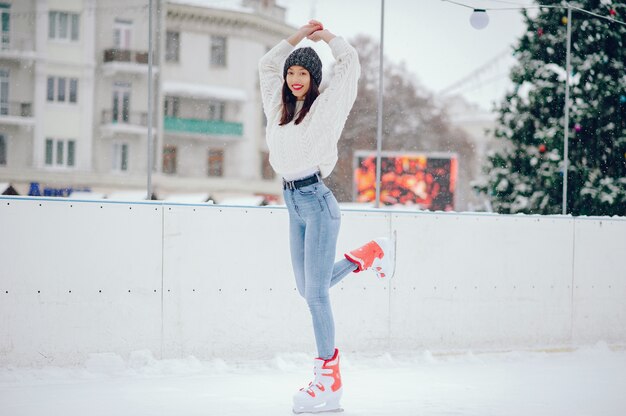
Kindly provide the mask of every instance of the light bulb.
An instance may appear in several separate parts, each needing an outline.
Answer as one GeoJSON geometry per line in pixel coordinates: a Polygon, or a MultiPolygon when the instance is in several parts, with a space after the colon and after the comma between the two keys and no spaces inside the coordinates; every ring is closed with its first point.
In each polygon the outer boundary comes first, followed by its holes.
{"type": "Polygon", "coordinates": [[[487,14],[485,9],[474,9],[474,11],[470,17],[470,23],[472,27],[479,30],[484,28],[488,25],[489,21],[489,17],[487,14]]]}

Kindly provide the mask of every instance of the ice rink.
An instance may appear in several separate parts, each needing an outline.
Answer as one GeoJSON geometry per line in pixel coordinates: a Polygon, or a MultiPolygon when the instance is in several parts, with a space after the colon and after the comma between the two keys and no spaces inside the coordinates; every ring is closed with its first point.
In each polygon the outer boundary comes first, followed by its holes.
{"type": "MultiPolygon", "coordinates": [[[[344,386],[343,415],[381,416],[386,415],[512,415],[623,416],[626,409],[626,351],[601,343],[591,347],[581,347],[572,351],[549,352],[533,351],[443,354],[435,354],[425,351],[397,355],[367,356],[360,352],[344,352],[342,364],[344,386]]],[[[0,368],[0,415],[5,416],[37,416],[46,415],[83,416],[175,415],[188,416],[290,415],[293,390],[308,382],[311,361],[308,354],[280,354],[268,362],[253,361],[227,362],[222,360],[200,361],[192,357],[184,360],[156,360],[148,351],[137,351],[125,360],[114,354],[93,355],[83,366],[72,368],[0,368]]]]}
{"type": "MultiPolygon", "coordinates": [[[[280,208],[219,207],[157,203],[116,203],[4,197],[0,219],[0,245],[7,254],[0,277],[0,416],[188,416],[291,415],[292,395],[311,380],[314,352],[310,315],[293,282],[291,263],[284,255],[289,250],[286,212],[280,208]],[[64,224],[63,244],[59,244],[57,224],[64,224]]],[[[397,272],[391,281],[378,281],[372,273],[348,277],[332,290],[333,311],[338,327],[336,342],[342,353],[344,415],[377,416],[450,415],[489,416],[626,416],[626,284],[622,267],[626,232],[626,221],[620,218],[585,218],[423,213],[354,210],[343,213],[340,247],[355,247],[372,235],[398,235],[397,272]]]]}

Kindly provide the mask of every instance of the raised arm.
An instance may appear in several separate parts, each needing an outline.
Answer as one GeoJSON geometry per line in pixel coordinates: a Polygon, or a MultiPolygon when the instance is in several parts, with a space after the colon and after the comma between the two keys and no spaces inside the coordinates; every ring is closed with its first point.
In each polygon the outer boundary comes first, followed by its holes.
{"type": "Polygon", "coordinates": [[[315,113],[316,123],[329,123],[342,129],[348,116],[357,95],[358,80],[360,76],[360,64],[356,50],[341,37],[337,37],[327,30],[321,30],[308,37],[312,40],[322,40],[328,43],[336,61],[333,70],[333,75],[328,86],[316,100],[314,104],[317,107],[315,113]]]}

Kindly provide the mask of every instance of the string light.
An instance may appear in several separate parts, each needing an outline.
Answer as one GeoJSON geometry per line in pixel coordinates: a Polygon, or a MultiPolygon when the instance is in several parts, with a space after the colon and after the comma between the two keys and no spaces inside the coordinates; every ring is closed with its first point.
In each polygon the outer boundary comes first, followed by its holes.
{"type": "MultiPolygon", "coordinates": [[[[453,0],[441,0],[441,1],[472,9],[473,13],[470,17],[470,24],[477,29],[483,29],[489,22],[487,11],[499,11],[522,10],[527,10],[540,8],[553,9],[570,9],[619,24],[626,26],[626,22],[620,21],[613,17],[617,15],[617,13],[613,8],[609,12],[610,16],[604,16],[570,4],[569,3],[565,6],[561,5],[545,5],[541,4],[537,5],[519,5],[515,7],[476,8],[470,5],[453,0]]],[[[502,1],[498,2],[513,5],[517,3],[502,1]]],[[[565,16],[564,19],[563,24],[567,24],[567,19],[565,16]]]]}
{"type": "Polygon", "coordinates": [[[488,25],[489,21],[489,17],[487,14],[485,9],[474,9],[474,10],[470,17],[470,22],[471,26],[478,30],[484,29],[488,25]]]}

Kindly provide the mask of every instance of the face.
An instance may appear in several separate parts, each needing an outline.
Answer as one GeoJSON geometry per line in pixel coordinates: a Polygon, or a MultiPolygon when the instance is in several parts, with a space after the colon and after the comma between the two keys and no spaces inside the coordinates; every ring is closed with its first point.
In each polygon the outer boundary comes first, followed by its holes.
{"type": "Polygon", "coordinates": [[[304,100],[306,94],[309,90],[310,86],[311,78],[308,70],[301,66],[291,66],[287,72],[286,81],[288,86],[292,93],[299,101],[304,100]]]}

